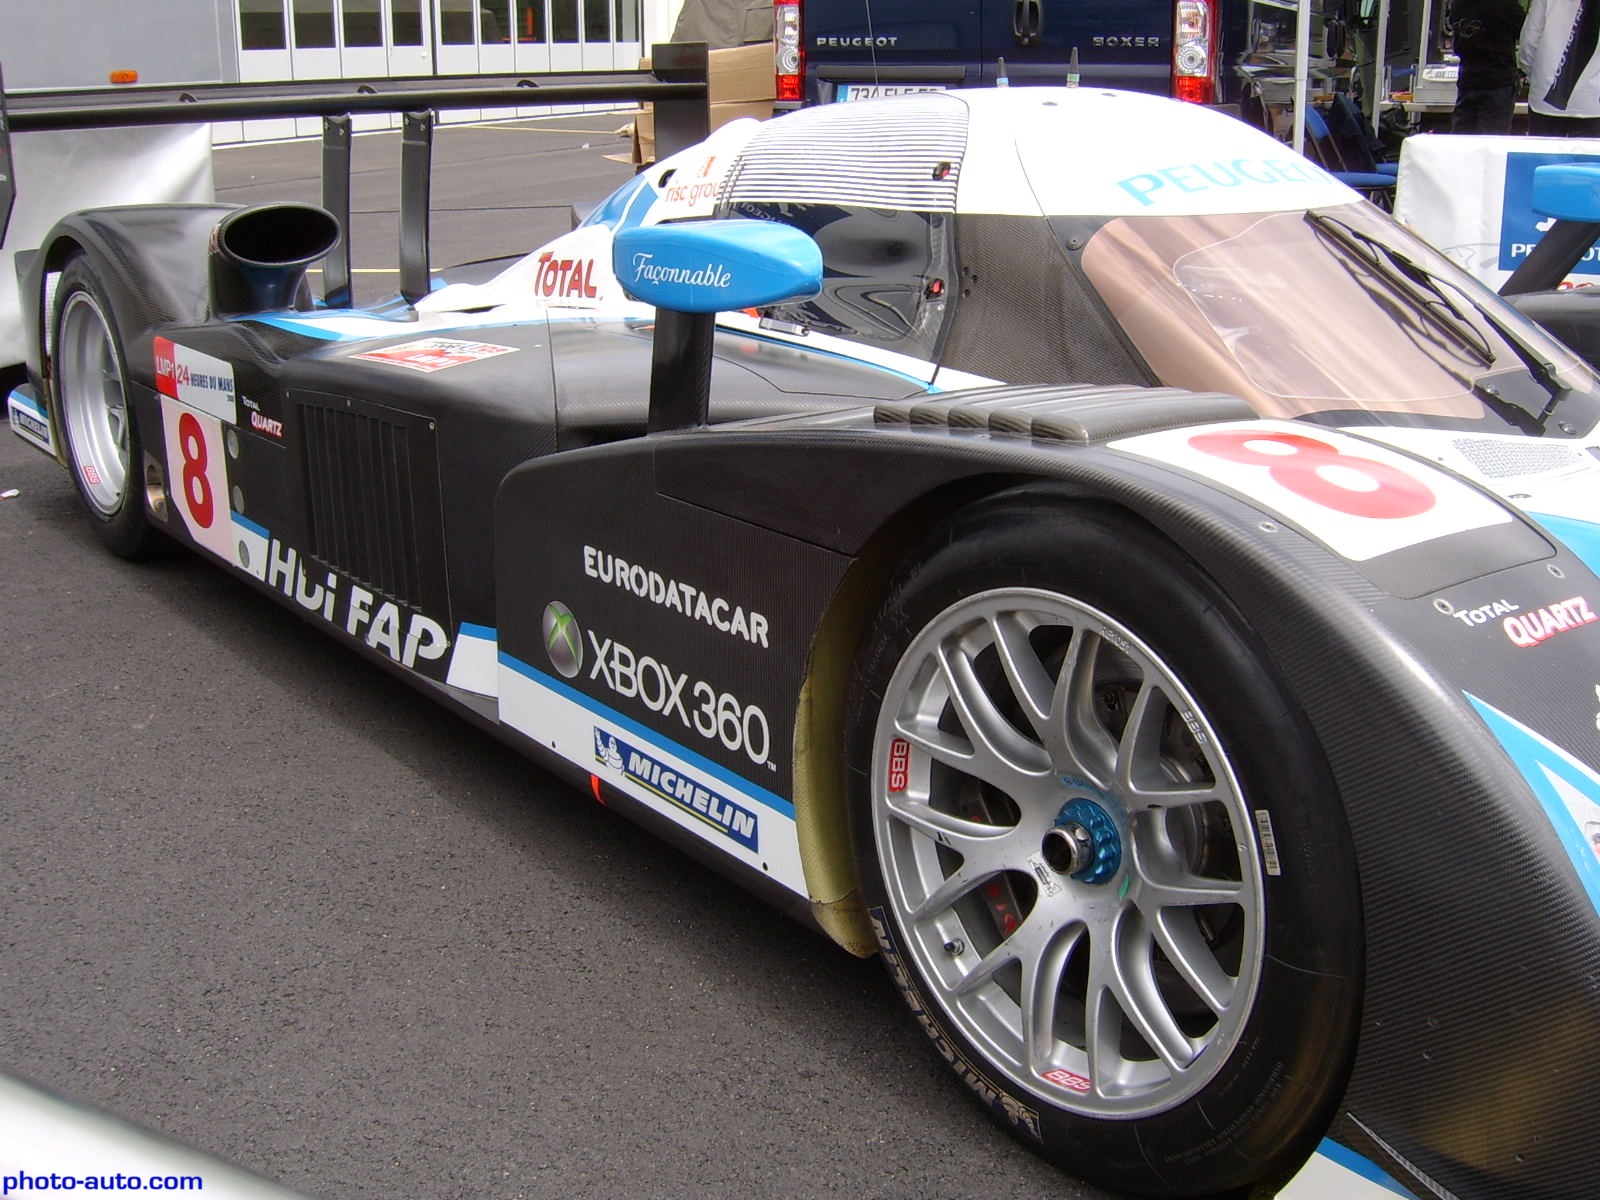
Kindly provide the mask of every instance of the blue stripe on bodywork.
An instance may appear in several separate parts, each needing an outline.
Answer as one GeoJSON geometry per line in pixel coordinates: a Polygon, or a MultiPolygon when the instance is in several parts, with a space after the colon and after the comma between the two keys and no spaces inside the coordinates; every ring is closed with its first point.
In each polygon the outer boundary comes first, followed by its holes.
{"type": "Polygon", "coordinates": [[[1600,525],[1568,517],[1530,512],[1526,514],[1579,557],[1592,572],[1600,576],[1600,525]]]}
{"type": "MultiPolygon", "coordinates": [[[[402,320],[371,312],[338,312],[336,316],[342,318],[354,316],[389,323],[396,327],[393,333],[352,332],[329,329],[316,322],[315,318],[284,315],[256,315],[247,320],[325,341],[354,342],[375,342],[408,334],[416,339],[460,337],[488,329],[526,326],[535,323],[526,319],[501,321],[458,326],[419,327],[413,318],[402,320]]],[[[593,320],[592,315],[582,319],[593,320]]]]}
{"type": "Polygon", "coordinates": [[[230,514],[233,523],[240,526],[262,538],[270,540],[271,536],[270,531],[266,528],[233,510],[230,514]]]}
{"type": "Polygon", "coordinates": [[[641,172],[634,179],[613,193],[590,213],[580,224],[580,228],[586,226],[605,226],[618,230],[637,227],[657,197],[652,187],[648,189],[648,199],[643,203],[633,205],[642,190],[648,188],[648,174],[641,172]]]}
{"type": "Polygon", "coordinates": [[[791,820],[796,816],[792,802],[739,776],[692,750],[669,739],[529,665],[501,650],[497,655],[502,665],[586,709],[599,718],[616,725],[644,741],[646,745],[679,757],[701,771],[740,793],[760,803],[791,820]]]}
{"type": "MultiPolygon", "coordinates": [[[[256,315],[238,319],[266,325],[297,334],[327,341],[344,341],[377,340],[380,335],[347,333],[329,329],[317,324],[313,318],[278,315],[256,315]]],[[[336,314],[340,317],[361,317],[373,320],[388,322],[397,326],[396,334],[404,332],[404,326],[415,326],[414,320],[401,320],[376,313],[360,311],[341,310],[336,314]]]]}
{"type": "MultiPolygon", "coordinates": [[[[321,340],[346,342],[375,341],[405,333],[405,326],[415,322],[393,320],[378,314],[363,312],[341,312],[339,316],[359,316],[392,323],[397,326],[394,334],[354,333],[331,330],[317,324],[314,318],[279,315],[258,315],[246,319],[321,340]]],[[[893,368],[835,351],[798,345],[794,342],[749,331],[718,327],[717,333],[802,351],[806,354],[845,362],[908,382],[933,394],[943,390],[929,381],[893,368]]],[[[417,338],[462,336],[495,328],[530,325],[528,319],[455,327],[441,327],[415,330],[417,338]]],[[[598,318],[592,313],[544,317],[551,324],[580,321],[593,324],[598,318]]],[[[613,320],[624,324],[649,325],[653,323],[650,317],[602,316],[599,320],[613,320]]]]}
{"type": "Polygon", "coordinates": [[[1563,799],[1560,787],[1564,784],[1589,801],[1600,806],[1600,775],[1552,742],[1470,693],[1466,695],[1538,798],[1547,817],[1569,855],[1593,905],[1600,912],[1600,858],[1586,833],[1563,799]]]}
{"type": "Polygon", "coordinates": [[[47,422],[48,418],[45,410],[36,398],[31,384],[21,384],[9,393],[9,401],[27,410],[36,416],[40,421],[47,422]]]}
{"type": "Polygon", "coordinates": [[[1409,1200],[1416,1200],[1415,1194],[1404,1188],[1374,1162],[1348,1147],[1326,1137],[1319,1146],[1317,1152],[1344,1169],[1409,1200]]]}

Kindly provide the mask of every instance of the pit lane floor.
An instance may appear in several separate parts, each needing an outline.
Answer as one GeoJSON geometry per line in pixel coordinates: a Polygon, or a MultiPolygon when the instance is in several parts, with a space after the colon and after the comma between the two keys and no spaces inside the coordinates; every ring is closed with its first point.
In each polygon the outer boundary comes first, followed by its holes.
{"type": "MultiPolygon", "coordinates": [[[[1108,1197],[1056,1172],[1005,1137],[937,1060],[874,963],[854,960],[540,771],[193,555],[177,552],[150,566],[120,564],[95,544],[62,470],[1,428],[0,523],[0,1065],[325,1200],[408,1196],[436,1200],[720,1198],[933,1200],[988,1196],[1108,1197]]],[[[514,252],[566,227],[570,200],[600,197],[632,169],[600,158],[626,145],[585,134],[444,131],[440,163],[460,132],[471,181],[436,184],[437,262],[514,252]],[[510,216],[492,210],[498,196],[526,206],[510,216]]],[[[299,143],[219,152],[220,198],[315,197],[315,147],[299,143]]],[[[357,266],[392,259],[381,165],[359,185],[374,190],[356,230],[357,266]]],[[[568,119],[580,129],[614,129],[623,118],[568,119]]]]}

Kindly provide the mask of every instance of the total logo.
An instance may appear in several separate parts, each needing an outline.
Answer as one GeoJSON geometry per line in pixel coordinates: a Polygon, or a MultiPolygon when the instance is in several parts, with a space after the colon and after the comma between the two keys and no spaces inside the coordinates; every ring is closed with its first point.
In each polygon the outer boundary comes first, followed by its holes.
{"type": "Polygon", "coordinates": [[[1521,611],[1521,606],[1503,597],[1489,603],[1468,609],[1455,609],[1444,602],[1439,610],[1469,626],[1481,626],[1495,618],[1507,616],[1521,611]]]}
{"type": "Polygon", "coordinates": [[[557,258],[550,252],[543,252],[537,258],[538,268],[533,290],[545,297],[581,297],[593,299],[598,297],[599,291],[594,279],[595,264],[592,258],[557,258]]]}
{"type": "Polygon", "coordinates": [[[282,421],[265,416],[262,412],[259,403],[247,397],[240,396],[239,401],[249,413],[249,424],[252,429],[277,439],[281,440],[283,435],[283,426],[282,421]]]}

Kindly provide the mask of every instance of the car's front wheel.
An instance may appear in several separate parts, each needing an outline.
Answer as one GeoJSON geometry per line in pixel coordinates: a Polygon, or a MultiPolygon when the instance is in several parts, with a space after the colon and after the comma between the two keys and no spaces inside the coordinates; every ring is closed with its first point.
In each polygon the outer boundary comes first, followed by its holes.
{"type": "Polygon", "coordinates": [[[858,872],[883,956],[900,990],[942,1056],[1009,1129],[1069,1169],[1120,1190],[1164,1196],[1221,1194],[1286,1177],[1315,1145],[1339,1100],[1354,1047],[1363,959],[1359,899],[1348,833],[1321,754],[1243,616],[1193,561],[1136,520],[1033,490],[976,506],[928,541],[884,603],[860,656],[847,733],[858,872]]]}
{"type": "Polygon", "coordinates": [[[159,535],[147,518],[140,479],[142,454],[140,437],[134,416],[123,347],[103,285],[85,256],[80,255],[69,262],[59,277],[53,316],[53,366],[54,390],[66,457],[78,491],[101,543],[124,558],[144,558],[159,546],[159,535]]]}

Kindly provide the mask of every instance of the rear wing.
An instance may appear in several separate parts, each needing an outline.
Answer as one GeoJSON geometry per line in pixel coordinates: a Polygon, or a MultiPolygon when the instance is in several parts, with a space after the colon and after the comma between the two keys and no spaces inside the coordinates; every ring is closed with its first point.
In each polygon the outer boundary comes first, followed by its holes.
{"type": "MultiPolygon", "coordinates": [[[[6,94],[0,84],[0,242],[4,239],[16,190],[8,133],[243,120],[273,117],[320,117],[322,121],[322,205],[338,220],[341,231],[350,229],[351,116],[363,114],[403,114],[399,251],[400,291],[409,301],[419,299],[429,291],[430,188],[433,134],[439,110],[652,102],[662,157],[704,139],[709,131],[708,53],[704,43],[665,43],[652,47],[649,70],[483,77],[470,76],[424,79],[374,79],[275,84],[211,84],[182,87],[126,88],[6,94]]],[[[350,305],[350,242],[345,235],[324,260],[327,304],[338,307],[350,305]]]]}
{"type": "Polygon", "coordinates": [[[0,244],[3,244],[15,199],[15,185],[10,144],[7,110],[2,75],[0,75],[0,244]]]}

